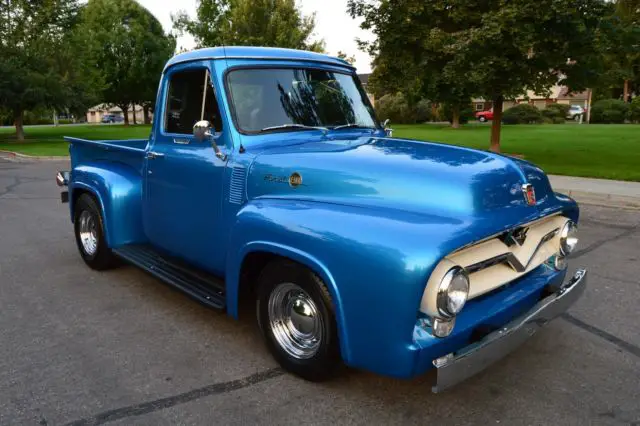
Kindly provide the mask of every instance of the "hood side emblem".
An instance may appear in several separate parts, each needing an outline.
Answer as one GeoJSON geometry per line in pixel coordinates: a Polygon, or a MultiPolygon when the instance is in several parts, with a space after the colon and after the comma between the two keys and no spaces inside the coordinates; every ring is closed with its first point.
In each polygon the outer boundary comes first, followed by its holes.
{"type": "Polygon", "coordinates": [[[528,205],[532,206],[536,205],[536,197],[534,188],[532,184],[528,183],[523,185],[522,184],[522,189],[525,200],[526,201],[528,205]]]}
{"type": "Polygon", "coordinates": [[[289,177],[289,185],[294,188],[297,187],[302,184],[302,176],[297,172],[293,172],[289,177]]]}

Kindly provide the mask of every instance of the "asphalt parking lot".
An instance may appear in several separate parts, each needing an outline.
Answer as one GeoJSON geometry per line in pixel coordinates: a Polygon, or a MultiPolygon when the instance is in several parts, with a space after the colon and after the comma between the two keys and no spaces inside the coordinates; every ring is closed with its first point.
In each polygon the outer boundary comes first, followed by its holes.
{"type": "Polygon", "coordinates": [[[69,166],[66,162],[6,162],[0,158],[0,425],[181,424],[417,424],[640,425],[640,211],[583,206],[580,246],[570,265],[589,268],[589,288],[577,304],[501,363],[445,393],[436,395],[430,392],[431,374],[412,381],[393,380],[358,371],[346,371],[334,381],[314,385],[281,372],[264,347],[250,316],[239,322],[203,307],[137,269],[127,266],[101,274],[87,269],[77,253],[66,205],[60,204],[54,173],[69,166]]]}

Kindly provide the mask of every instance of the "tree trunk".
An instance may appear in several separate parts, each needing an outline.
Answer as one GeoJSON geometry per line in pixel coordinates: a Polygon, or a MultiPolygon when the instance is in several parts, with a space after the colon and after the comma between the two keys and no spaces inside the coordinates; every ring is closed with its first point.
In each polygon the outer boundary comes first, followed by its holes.
{"type": "Polygon", "coordinates": [[[24,113],[23,109],[18,111],[14,111],[14,123],[16,131],[17,140],[20,141],[24,141],[25,137],[23,124],[24,118],[24,113]]]}
{"type": "Polygon", "coordinates": [[[500,153],[500,142],[501,124],[503,109],[503,100],[504,100],[502,95],[497,95],[493,100],[493,116],[491,130],[490,147],[490,151],[500,153]]]}
{"type": "Polygon", "coordinates": [[[461,128],[460,127],[460,110],[459,106],[453,106],[452,109],[452,118],[451,127],[455,129],[461,128]]]}
{"type": "Polygon", "coordinates": [[[145,105],[143,108],[144,124],[151,124],[150,114],[150,107],[145,105]]]}
{"type": "Polygon", "coordinates": [[[134,103],[132,106],[132,107],[133,124],[136,125],[137,125],[136,110],[136,106],[134,103]]]}
{"type": "Polygon", "coordinates": [[[625,103],[628,102],[629,92],[629,80],[627,79],[624,80],[623,93],[623,100],[625,103]]]}
{"type": "Polygon", "coordinates": [[[124,124],[125,126],[129,126],[128,106],[129,105],[119,105],[119,106],[123,112],[124,116],[124,124]]]}

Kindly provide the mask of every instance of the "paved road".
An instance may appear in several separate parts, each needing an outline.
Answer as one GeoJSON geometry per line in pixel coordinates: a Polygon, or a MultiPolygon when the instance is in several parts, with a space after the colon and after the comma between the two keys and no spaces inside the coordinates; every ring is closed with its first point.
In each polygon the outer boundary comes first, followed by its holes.
{"type": "Polygon", "coordinates": [[[581,247],[572,263],[590,267],[590,285],[584,297],[563,318],[558,319],[499,365],[444,394],[434,395],[429,392],[430,375],[411,381],[394,380],[352,370],[331,383],[311,384],[282,373],[265,350],[249,315],[240,323],[206,309],[130,266],[99,274],[86,268],[76,252],[66,206],[60,204],[53,178],[55,170],[66,166],[65,162],[11,163],[0,161],[0,425],[177,424],[470,424],[637,425],[640,421],[640,334],[638,326],[640,307],[640,213],[587,206],[583,211],[581,247]]]}

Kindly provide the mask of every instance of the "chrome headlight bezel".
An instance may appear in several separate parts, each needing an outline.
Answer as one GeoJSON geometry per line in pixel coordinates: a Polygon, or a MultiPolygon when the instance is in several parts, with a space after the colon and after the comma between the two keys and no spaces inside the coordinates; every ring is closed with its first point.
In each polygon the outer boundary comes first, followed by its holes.
{"type": "Polygon", "coordinates": [[[439,315],[443,318],[453,318],[462,310],[468,299],[470,286],[468,274],[465,269],[459,266],[455,266],[447,271],[440,283],[438,288],[436,305],[439,315]],[[455,296],[459,298],[463,293],[464,298],[463,302],[452,300],[453,292],[457,293],[455,296]]]}
{"type": "Polygon", "coordinates": [[[577,224],[571,220],[570,220],[565,223],[560,232],[560,252],[563,256],[567,256],[572,253],[577,245],[578,241],[578,235],[577,237],[578,228],[577,224]]]}

